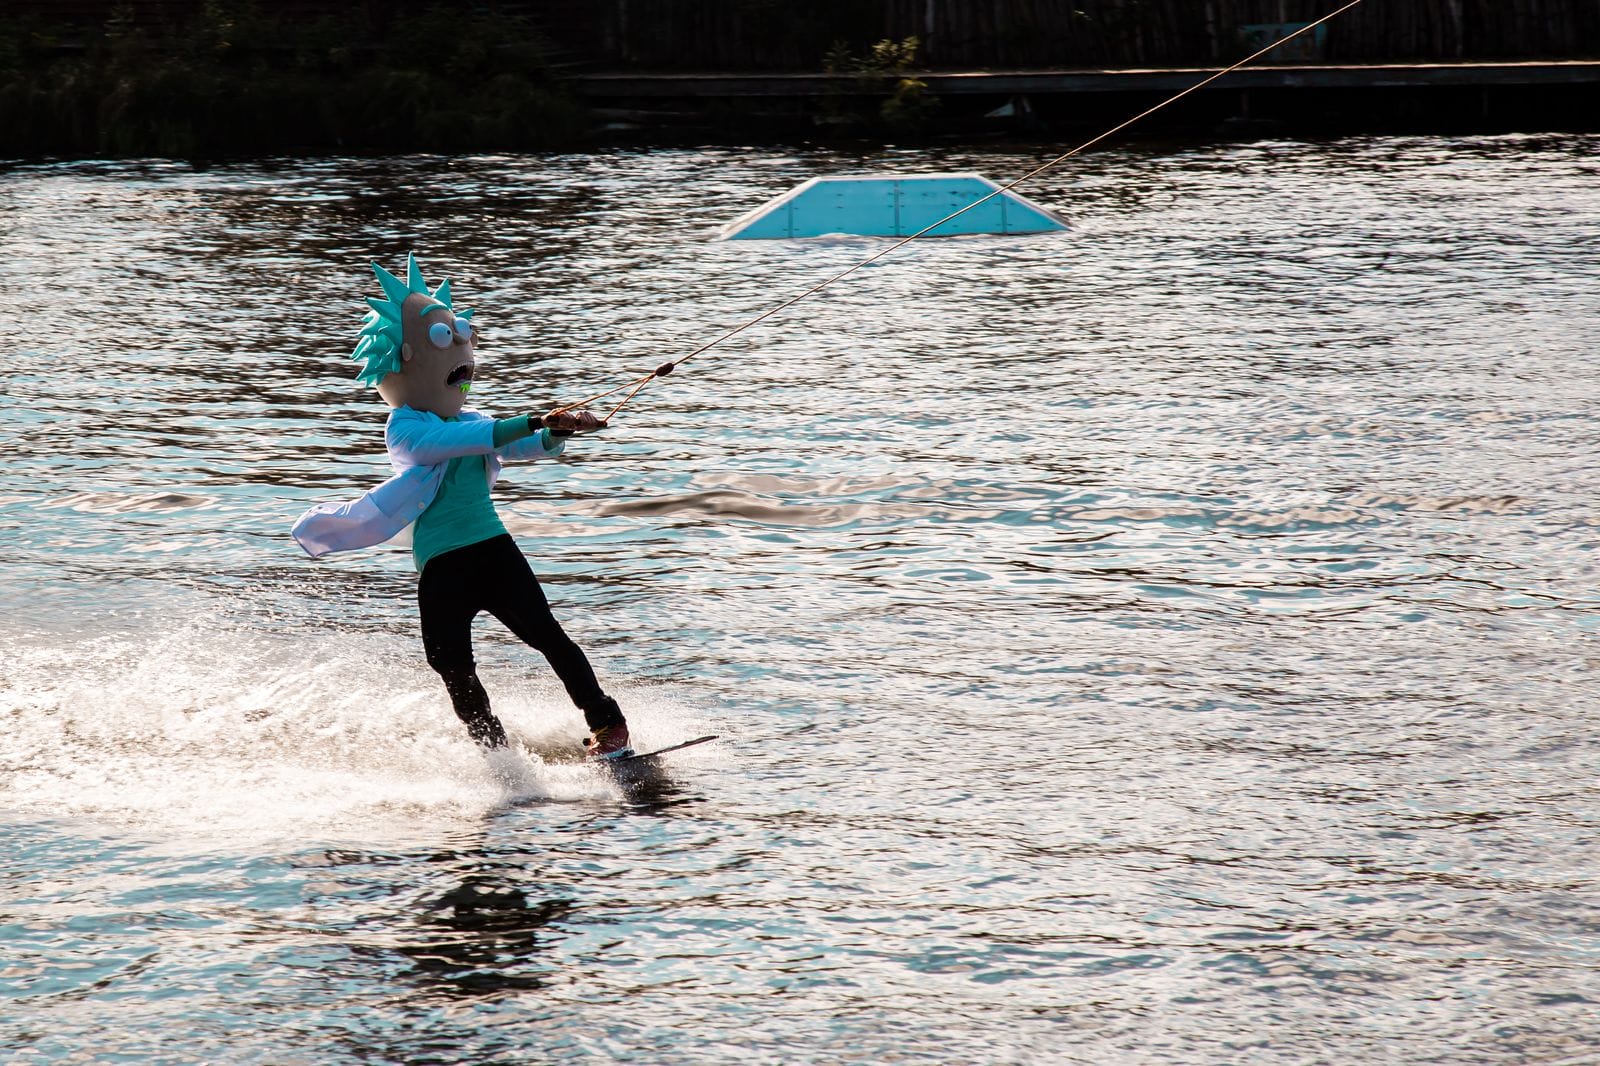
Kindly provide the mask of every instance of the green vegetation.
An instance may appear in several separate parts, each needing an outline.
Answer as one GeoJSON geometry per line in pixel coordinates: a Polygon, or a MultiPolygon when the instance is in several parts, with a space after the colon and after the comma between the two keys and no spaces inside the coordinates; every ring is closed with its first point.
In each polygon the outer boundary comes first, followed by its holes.
{"type": "Polygon", "coordinates": [[[299,150],[355,152],[525,150],[569,144],[582,137],[588,125],[581,107],[564,95],[549,74],[540,42],[529,25],[515,16],[486,13],[454,13],[439,5],[374,26],[363,14],[339,14],[312,20],[280,20],[249,0],[207,0],[194,18],[183,25],[141,25],[125,7],[106,25],[89,29],[45,22],[12,26],[0,39],[0,155],[158,155],[185,158],[299,150]]]}
{"type": "Polygon", "coordinates": [[[938,108],[938,100],[928,94],[926,83],[912,75],[920,42],[916,36],[911,36],[897,42],[886,38],[871,46],[864,55],[855,55],[844,43],[836,44],[824,58],[824,73],[841,78],[839,84],[825,102],[819,122],[830,126],[871,128],[875,125],[886,131],[901,134],[914,134],[921,131],[938,108]],[[876,114],[863,113],[859,100],[877,100],[876,114]]]}

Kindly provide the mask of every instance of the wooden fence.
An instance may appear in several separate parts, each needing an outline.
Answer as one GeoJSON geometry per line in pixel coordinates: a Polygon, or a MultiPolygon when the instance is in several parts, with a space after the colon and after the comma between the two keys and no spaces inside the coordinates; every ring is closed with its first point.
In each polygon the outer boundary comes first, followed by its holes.
{"type": "MultiPolygon", "coordinates": [[[[1247,28],[1311,21],[1336,8],[1336,0],[806,0],[545,0],[532,3],[550,33],[569,51],[586,54],[592,62],[621,68],[695,70],[817,70],[830,47],[840,41],[859,51],[880,39],[920,38],[919,61],[936,70],[1209,65],[1238,58],[1248,53],[1247,28]]],[[[1586,58],[1600,56],[1600,0],[1369,0],[1330,23],[1317,54],[1300,58],[1353,63],[1438,60],[1586,58]]]]}

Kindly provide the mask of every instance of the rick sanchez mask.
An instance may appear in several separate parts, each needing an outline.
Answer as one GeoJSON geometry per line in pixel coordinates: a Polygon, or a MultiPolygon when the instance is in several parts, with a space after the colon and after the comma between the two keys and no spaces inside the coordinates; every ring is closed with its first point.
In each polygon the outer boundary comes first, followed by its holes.
{"type": "Polygon", "coordinates": [[[408,254],[407,277],[405,283],[375,263],[371,265],[386,299],[366,298],[371,310],[366,314],[352,358],[365,362],[357,379],[375,385],[381,397],[392,407],[406,406],[448,418],[460,413],[475,373],[475,340],[471,323],[472,310],[455,312],[451,305],[450,284],[447,279],[430,291],[413,255],[408,254]]]}

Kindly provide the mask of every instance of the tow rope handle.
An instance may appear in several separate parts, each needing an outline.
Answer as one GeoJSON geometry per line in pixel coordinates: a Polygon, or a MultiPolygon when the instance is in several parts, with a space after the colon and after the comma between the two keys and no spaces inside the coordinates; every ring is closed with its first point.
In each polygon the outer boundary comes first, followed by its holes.
{"type": "Polygon", "coordinates": [[[558,429],[551,426],[550,421],[554,415],[565,413],[569,408],[554,409],[550,414],[540,415],[529,414],[530,425],[540,427],[549,432],[552,437],[563,438],[588,435],[607,428],[609,424],[604,418],[593,430],[579,431],[568,429],[558,429]]]}
{"type": "MultiPolygon", "coordinates": [[[[692,356],[686,356],[681,359],[660,364],[652,371],[637,380],[577,402],[553,408],[547,415],[539,416],[541,425],[549,428],[548,419],[585,407],[590,403],[627,391],[627,395],[604,416],[600,418],[600,423],[594,432],[608,427],[610,418],[614,417],[649,381],[670,375],[678,364],[692,356]]],[[[555,435],[568,436],[575,435],[573,431],[556,430],[552,428],[550,432],[555,435]]]]}

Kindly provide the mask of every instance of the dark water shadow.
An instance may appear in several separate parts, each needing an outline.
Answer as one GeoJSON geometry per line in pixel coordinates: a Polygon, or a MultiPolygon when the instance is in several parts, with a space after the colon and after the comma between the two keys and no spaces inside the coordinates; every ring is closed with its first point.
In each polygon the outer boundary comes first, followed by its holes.
{"type": "Polygon", "coordinates": [[[549,982],[549,973],[527,966],[556,936],[550,927],[571,915],[576,908],[572,899],[556,898],[540,900],[496,877],[477,875],[469,877],[428,905],[420,923],[422,935],[413,942],[399,945],[394,950],[413,961],[410,971],[400,975],[451,995],[478,997],[507,991],[543,989],[549,982]]]}
{"type": "Polygon", "coordinates": [[[646,759],[615,767],[610,771],[624,798],[625,810],[634,814],[662,814],[677,808],[701,802],[704,797],[690,793],[686,787],[673,776],[665,764],[659,760],[646,759]]]}

